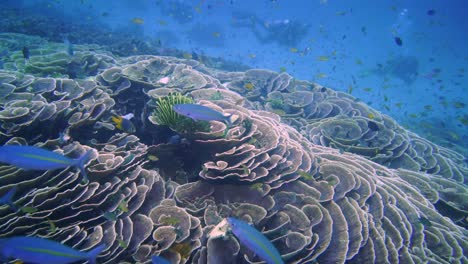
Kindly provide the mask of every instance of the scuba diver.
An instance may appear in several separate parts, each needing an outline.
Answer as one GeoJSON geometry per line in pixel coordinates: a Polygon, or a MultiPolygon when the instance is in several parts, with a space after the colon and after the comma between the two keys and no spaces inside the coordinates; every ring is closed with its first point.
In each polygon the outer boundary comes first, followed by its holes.
{"type": "Polygon", "coordinates": [[[297,46],[305,37],[307,35],[308,29],[307,25],[299,22],[286,19],[280,19],[282,20],[267,21],[263,23],[256,23],[260,26],[255,26],[251,29],[257,38],[262,44],[267,43],[275,42],[282,46],[291,47],[297,46]]]}
{"type": "Polygon", "coordinates": [[[242,12],[233,12],[233,27],[246,27],[251,29],[253,33],[259,41],[262,44],[274,42],[282,46],[289,47],[297,46],[306,36],[308,32],[308,24],[302,23],[288,19],[282,19],[270,21],[263,21],[254,14],[242,12]]]}

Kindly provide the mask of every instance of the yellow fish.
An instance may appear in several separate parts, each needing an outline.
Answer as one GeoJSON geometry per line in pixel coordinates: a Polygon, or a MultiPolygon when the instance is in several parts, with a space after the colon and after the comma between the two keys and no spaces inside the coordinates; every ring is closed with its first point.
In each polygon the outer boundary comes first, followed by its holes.
{"type": "Polygon", "coordinates": [[[121,200],[123,201],[118,205],[118,209],[122,212],[124,212],[124,213],[129,211],[127,203],[125,200],[121,200]]]}
{"type": "Polygon", "coordinates": [[[252,58],[256,58],[257,55],[255,54],[251,54],[253,53],[249,54],[249,57],[252,58]]]}
{"type": "Polygon", "coordinates": [[[246,165],[242,164],[243,172],[243,173],[247,175],[250,174],[250,170],[246,165]]]}
{"type": "Polygon", "coordinates": [[[128,247],[128,243],[121,239],[117,239],[118,243],[121,248],[126,248],[128,247]]]}
{"type": "Polygon", "coordinates": [[[281,72],[286,72],[287,69],[284,67],[280,67],[280,72],[283,73],[281,72]]]}
{"type": "Polygon", "coordinates": [[[149,155],[148,158],[149,160],[154,161],[158,161],[159,159],[157,156],[153,155],[149,155]]]}
{"type": "Polygon", "coordinates": [[[460,109],[465,107],[465,103],[461,102],[454,102],[453,104],[455,108],[460,109]]]}
{"type": "Polygon", "coordinates": [[[168,23],[164,20],[160,20],[158,21],[159,25],[164,26],[168,25],[166,24],[168,23]]]}
{"type": "Polygon", "coordinates": [[[140,25],[144,24],[144,20],[141,18],[135,17],[137,18],[133,18],[131,21],[132,23],[140,25]]]}
{"type": "Polygon", "coordinates": [[[213,32],[212,35],[217,38],[221,36],[221,33],[219,32],[213,32]]]}
{"type": "Polygon", "coordinates": [[[362,89],[366,92],[371,92],[372,90],[372,88],[367,88],[369,87],[362,89]]]}
{"type": "Polygon", "coordinates": [[[249,188],[253,190],[261,190],[263,185],[263,183],[256,183],[252,185],[249,187],[249,188]]]}
{"type": "Polygon", "coordinates": [[[53,222],[49,219],[47,219],[47,221],[49,224],[49,232],[54,233],[56,233],[54,232],[58,229],[57,228],[54,222],[53,222]]]}
{"type": "Polygon", "coordinates": [[[246,83],[244,86],[244,88],[248,89],[246,90],[251,90],[255,87],[254,86],[253,84],[249,82],[250,83],[246,83]]]}
{"type": "Polygon", "coordinates": [[[300,170],[298,170],[297,173],[303,178],[307,180],[312,180],[313,178],[314,177],[310,174],[304,171],[300,170]]]}
{"type": "Polygon", "coordinates": [[[319,56],[318,59],[319,61],[323,61],[324,62],[329,60],[329,57],[327,56],[319,56]]]}
{"type": "Polygon", "coordinates": [[[192,54],[190,53],[183,53],[183,57],[186,59],[192,59],[192,54]]]}
{"type": "Polygon", "coordinates": [[[375,118],[375,115],[373,113],[369,113],[368,116],[368,118],[373,119],[375,118]]]}
{"type": "Polygon", "coordinates": [[[294,48],[290,48],[290,51],[293,53],[297,53],[298,51],[298,49],[293,47],[294,48]]]}
{"type": "Polygon", "coordinates": [[[464,117],[461,116],[457,118],[459,122],[460,121],[463,125],[467,126],[468,124],[468,116],[465,115],[464,117]]]}
{"type": "Polygon", "coordinates": [[[457,134],[451,131],[447,132],[449,133],[450,137],[454,140],[458,141],[460,138],[457,134]]]}
{"type": "Polygon", "coordinates": [[[182,57],[184,57],[184,59],[189,60],[192,58],[192,54],[185,52],[182,54],[182,57]]]}
{"type": "Polygon", "coordinates": [[[338,16],[344,16],[346,13],[346,11],[341,11],[334,13],[338,16]]]}
{"type": "Polygon", "coordinates": [[[24,206],[26,207],[21,207],[21,211],[25,213],[34,213],[38,211],[39,210],[31,206],[24,206]]]}
{"type": "Polygon", "coordinates": [[[314,77],[319,78],[327,78],[328,76],[324,73],[319,73],[314,77]]]}

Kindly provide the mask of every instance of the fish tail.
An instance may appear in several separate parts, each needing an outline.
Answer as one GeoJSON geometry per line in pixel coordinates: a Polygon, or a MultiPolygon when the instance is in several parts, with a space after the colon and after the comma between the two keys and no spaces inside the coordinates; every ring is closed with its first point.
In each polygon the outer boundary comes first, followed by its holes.
{"type": "Polygon", "coordinates": [[[0,204],[5,204],[9,206],[12,209],[16,211],[18,210],[18,207],[15,206],[13,202],[13,198],[16,193],[17,188],[15,187],[14,187],[10,189],[4,196],[0,197],[0,204]]]}
{"type": "Polygon", "coordinates": [[[82,174],[83,180],[84,182],[88,182],[88,179],[85,167],[84,166],[86,161],[88,161],[89,157],[90,157],[93,151],[94,150],[88,150],[85,154],[80,157],[81,158],[76,159],[76,165],[79,169],[81,174],[82,174]]]}
{"type": "Polygon", "coordinates": [[[96,259],[101,252],[103,251],[106,246],[105,244],[100,244],[93,249],[87,252],[87,257],[90,264],[96,264],[96,259]]]}
{"type": "Polygon", "coordinates": [[[232,121],[231,120],[232,114],[228,114],[230,115],[225,116],[226,126],[226,128],[223,134],[223,138],[226,138],[228,131],[232,125],[232,121]]]}
{"type": "Polygon", "coordinates": [[[226,119],[226,121],[229,128],[230,126],[231,128],[232,124],[231,118],[233,114],[228,114],[226,117],[225,115],[226,119]]]}

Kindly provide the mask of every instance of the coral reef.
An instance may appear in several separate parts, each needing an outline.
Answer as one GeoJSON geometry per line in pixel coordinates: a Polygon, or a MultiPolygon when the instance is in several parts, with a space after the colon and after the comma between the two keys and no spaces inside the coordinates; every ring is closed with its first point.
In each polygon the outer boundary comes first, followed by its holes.
{"type": "MultiPolygon", "coordinates": [[[[7,44],[8,55],[3,58],[3,70],[32,74],[43,77],[66,78],[73,78],[84,79],[89,76],[96,75],[100,70],[105,69],[116,63],[114,59],[106,54],[104,50],[95,45],[76,45],[73,56],[69,55],[65,44],[57,43],[49,43],[39,40],[34,39],[30,41],[24,41],[27,45],[30,52],[30,59],[26,62],[21,51],[22,47],[20,48],[13,46],[7,44]]],[[[0,39],[7,39],[12,37],[10,34],[2,33],[0,39]]]]}
{"type": "MultiPolygon", "coordinates": [[[[223,72],[191,60],[147,55],[119,58],[97,50],[91,55],[98,66],[81,72],[88,77],[44,76],[43,72],[26,68],[0,71],[0,140],[2,144],[34,145],[56,151],[73,158],[92,148],[94,157],[86,165],[90,183],[84,184],[75,170],[38,172],[23,170],[0,164],[0,197],[15,185],[18,191],[13,202],[22,210],[15,212],[6,206],[0,206],[0,236],[33,235],[49,238],[84,251],[104,242],[107,246],[98,263],[149,263],[152,255],[160,255],[175,263],[256,263],[260,259],[234,237],[212,238],[207,235],[224,217],[234,217],[250,223],[273,243],[286,263],[467,263],[467,160],[460,154],[427,141],[401,127],[393,120],[348,95],[309,82],[296,80],[287,74],[260,70],[241,72],[223,72]],[[179,93],[232,118],[232,125],[210,120],[206,131],[193,131],[189,136],[163,128],[150,115],[158,106],[156,101],[173,93],[179,93]],[[134,134],[118,133],[109,118],[115,113],[133,113],[137,129],[134,134]],[[58,134],[66,130],[72,139],[63,142],[58,134]],[[245,89],[245,83],[253,83],[252,89],[245,89]],[[175,136],[180,138],[176,141],[168,140],[175,136]],[[168,82],[158,81],[167,77],[168,82]]],[[[45,54],[42,61],[47,64],[57,58],[45,54]]],[[[22,48],[11,46],[14,55],[22,48]]]]}
{"type": "Polygon", "coordinates": [[[466,184],[467,179],[463,176],[468,173],[463,156],[446,148],[438,146],[403,128],[391,118],[369,107],[350,95],[332,90],[322,86],[304,81],[293,80],[291,78],[280,77],[288,74],[269,72],[268,78],[269,82],[265,83],[265,73],[259,74],[258,79],[252,78],[251,70],[241,74],[223,76],[228,88],[239,92],[249,98],[249,94],[258,94],[254,99],[262,102],[257,108],[269,110],[282,116],[283,120],[297,129],[313,143],[342,150],[364,156],[373,161],[391,168],[402,168],[410,170],[440,175],[466,184]],[[255,88],[251,91],[245,89],[243,83],[252,82],[255,88]]]}

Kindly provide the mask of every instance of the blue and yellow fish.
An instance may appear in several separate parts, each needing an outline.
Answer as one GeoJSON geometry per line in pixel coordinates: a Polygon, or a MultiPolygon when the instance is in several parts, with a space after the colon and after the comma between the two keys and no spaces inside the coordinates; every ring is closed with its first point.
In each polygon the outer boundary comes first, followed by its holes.
{"type": "Polygon", "coordinates": [[[69,167],[70,166],[76,166],[80,171],[84,181],[87,181],[87,174],[84,165],[92,153],[92,149],[77,159],[71,159],[67,157],[51,151],[32,146],[5,145],[0,147],[0,162],[6,163],[26,170],[51,170],[69,167]]]}
{"type": "Polygon", "coordinates": [[[74,263],[78,261],[88,260],[90,264],[95,264],[97,257],[106,246],[104,243],[87,252],[82,252],[57,242],[43,238],[35,237],[18,236],[16,237],[6,238],[0,239],[0,260],[17,259],[27,263],[48,264],[63,264],[74,263]]]}
{"type": "Polygon", "coordinates": [[[0,198],[0,206],[3,205],[7,205],[12,209],[16,211],[19,209],[14,205],[13,200],[13,198],[16,193],[16,187],[13,187],[5,194],[1,197],[0,198]]]}
{"type": "Polygon", "coordinates": [[[211,108],[202,105],[194,104],[175,104],[172,109],[177,113],[186,117],[190,118],[194,120],[212,121],[214,120],[224,122],[226,122],[230,127],[231,123],[231,118],[230,120],[231,115],[226,116],[219,112],[211,108]]]}
{"type": "Polygon", "coordinates": [[[137,130],[136,129],[134,125],[130,119],[133,118],[133,114],[127,114],[129,115],[121,116],[112,116],[111,118],[112,120],[115,124],[116,128],[117,128],[127,133],[133,133],[137,130]]]}
{"type": "Polygon", "coordinates": [[[232,233],[238,238],[242,245],[247,247],[258,256],[269,264],[283,264],[284,262],[281,257],[278,251],[270,241],[259,231],[245,222],[238,219],[232,217],[228,217],[227,220],[231,229],[232,233]]]}

